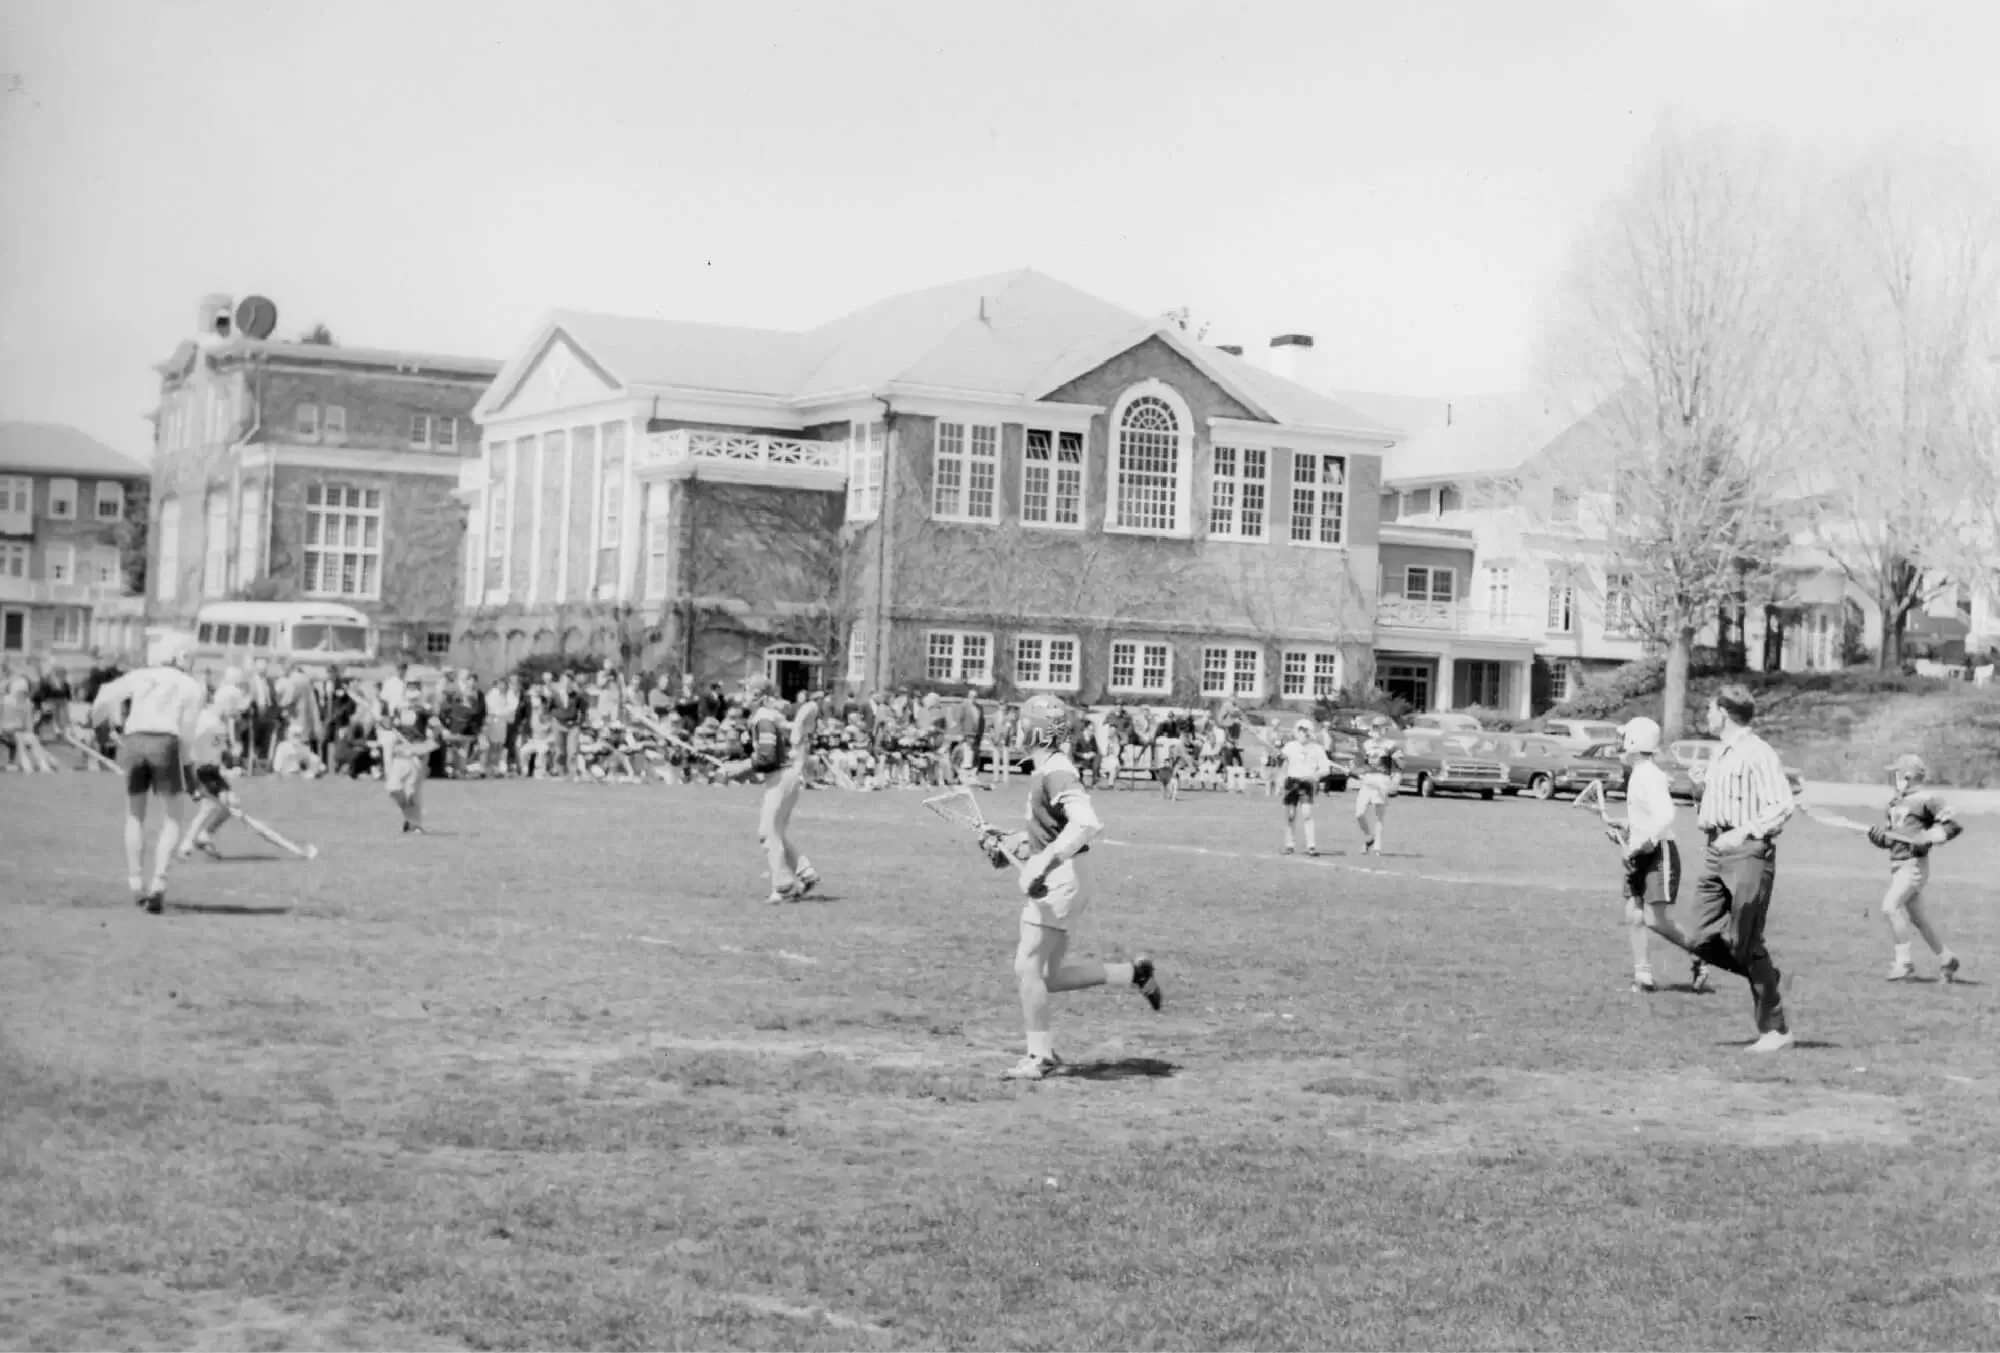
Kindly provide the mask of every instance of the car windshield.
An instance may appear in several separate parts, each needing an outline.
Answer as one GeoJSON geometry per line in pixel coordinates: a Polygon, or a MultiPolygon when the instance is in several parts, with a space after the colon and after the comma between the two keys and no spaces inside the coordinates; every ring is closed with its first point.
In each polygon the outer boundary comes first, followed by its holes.
{"type": "Polygon", "coordinates": [[[300,623],[292,626],[291,633],[292,651],[297,652],[323,651],[328,652],[360,653],[366,650],[366,629],[360,626],[320,623],[300,623]]]}
{"type": "Polygon", "coordinates": [[[1469,742],[1467,750],[1476,755],[1492,757],[1507,757],[1517,753],[1519,745],[1512,739],[1490,736],[1469,742]]]}

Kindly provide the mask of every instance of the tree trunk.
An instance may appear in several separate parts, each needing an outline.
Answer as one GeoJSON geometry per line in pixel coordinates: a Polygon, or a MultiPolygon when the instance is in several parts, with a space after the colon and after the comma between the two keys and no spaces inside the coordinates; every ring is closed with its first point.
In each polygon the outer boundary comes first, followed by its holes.
{"type": "Polygon", "coordinates": [[[1903,667],[1905,634],[1909,607],[1899,602],[1886,607],[1882,613],[1882,638],[1878,661],[1878,671],[1899,673],[1903,667]]]}
{"type": "Polygon", "coordinates": [[[1674,631],[1667,650],[1664,689],[1664,707],[1661,722],[1663,741],[1668,742],[1684,737],[1689,675],[1695,630],[1683,625],[1674,631]]]}

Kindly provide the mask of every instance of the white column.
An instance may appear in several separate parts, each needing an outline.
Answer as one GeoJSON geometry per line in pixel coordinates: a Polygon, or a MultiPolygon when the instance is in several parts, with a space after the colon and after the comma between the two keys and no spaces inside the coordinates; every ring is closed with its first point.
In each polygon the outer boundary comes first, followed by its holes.
{"type": "MultiPolygon", "coordinates": [[[[605,425],[598,425],[593,430],[593,464],[590,478],[591,488],[590,547],[587,559],[587,573],[584,590],[584,600],[595,600],[597,585],[597,565],[603,545],[602,510],[605,492],[604,481],[604,453],[605,425]]],[[[625,505],[621,501],[621,522],[625,505]]]]}
{"type": "Polygon", "coordinates": [[[536,566],[544,547],[544,524],[541,512],[544,465],[542,439],[547,434],[539,434],[526,440],[530,447],[533,467],[530,505],[531,525],[531,543],[526,598],[526,603],[532,605],[538,601],[539,570],[536,566]]]}
{"type": "Polygon", "coordinates": [[[1522,719],[1532,718],[1532,684],[1533,658],[1514,664],[1517,686],[1516,697],[1514,701],[1516,716],[1522,719]]]}
{"type": "Polygon", "coordinates": [[[619,519],[618,558],[619,562],[614,597],[619,602],[633,601],[638,593],[636,568],[638,540],[631,526],[632,513],[626,507],[633,499],[636,489],[635,468],[642,440],[647,434],[645,417],[629,419],[621,471],[621,510],[619,519]]]}
{"type": "Polygon", "coordinates": [[[575,478],[569,471],[576,458],[576,428],[571,428],[563,433],[562,463],[557,467],[562,473],[562,529],[558,534],[556,548],[563,552],[556,556],[556,601],[569,601],[569,544],[570,494],[575,491],[575,478]]]}

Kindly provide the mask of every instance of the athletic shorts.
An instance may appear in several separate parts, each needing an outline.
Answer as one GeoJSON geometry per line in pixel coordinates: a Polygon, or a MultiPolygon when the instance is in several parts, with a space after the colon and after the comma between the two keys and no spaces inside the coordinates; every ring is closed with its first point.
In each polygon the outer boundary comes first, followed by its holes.
{"type": "Polygon", "coordinates": [[[392,795],[397,793],[414,794],[419,790],[425,773],[425,761],[409,756],[397,756],[391,760],[385,770],[385,791],[392,795]]]}
{"type": "Polygon", "coordinates": [[[1909,858],[1892,864],[1889,885],[1883,904],[1884,912],[1894,912],[1921,898],[1930,874],[1930,863],[1927,856],[1909,858]]]}
{"type": "Polygon", "coordinates": [[[1026,899],[1021,915],[1021,922],[1051,929],[1069,930],[1080,920],[1087,906],[1077,859],[1073,858],[1059,864],[1045,876],[1046,892],[1042,897],[1026,899]]]}
{"type": "Polygon", "coordinates": [[[1669,840],[1634,857],[1626,866],[1625,895],[1630,902],[1647,906],[1673,904],[1677,901],[1682,872],[1677,843],[1669,840]]]}
{"type": "Polygon", "coordinates": [[[157,733],[133,733],[125,736],[119,755],[119,764],[125,775],[128,795],[136,796],[151,793],[164,797],[174,797],[183,793],[184,779],[180,738],[176,735],[157,733]]]}
{"type": "Polygon", "coordinates": [[[203,765],[186,767],[185,783],[186,792],[193,796],[220,802],[231,790],[219,764],[210,763],[203,765]]]}
{"type": "Polygon", "coordinates": [[[1316,785],[1312,780],[1297,778],[1285,778],[1282,788],[1282,803],[1288,807],[1302,804],[1311,805],[1315,799],[1316,785]]]}

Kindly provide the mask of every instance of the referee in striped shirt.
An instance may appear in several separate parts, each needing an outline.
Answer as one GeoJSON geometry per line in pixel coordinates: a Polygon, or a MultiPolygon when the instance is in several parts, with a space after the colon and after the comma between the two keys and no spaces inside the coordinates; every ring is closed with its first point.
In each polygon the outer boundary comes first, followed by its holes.
{"type": "Polygon", "coordinates": [[[1779,971],[1764,944],[1765,921],[1775,879],[1776,839],[1794,810],[1794,801],[1778,754],[1750,728],[1756,705],[1748,688],[1732,683],[1718,690],[1708,709],[1709,728],[1723,744],[1707,771],[1697,822],[1707,839],[1703,868],[1696,884],[1694,924],[1690,934],[1690,951],[1711,966],[1746,977],[1752,990],[1758,1038],[1748,1050],[1761,1053],[1780,1051],[1794,1042],[1782,1005],[1779,971]]]}

